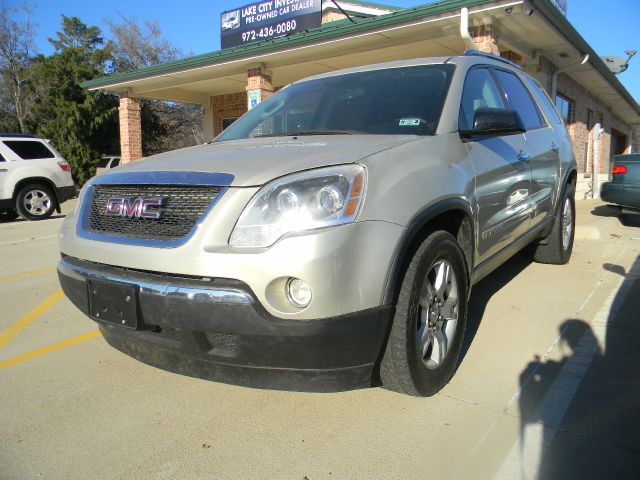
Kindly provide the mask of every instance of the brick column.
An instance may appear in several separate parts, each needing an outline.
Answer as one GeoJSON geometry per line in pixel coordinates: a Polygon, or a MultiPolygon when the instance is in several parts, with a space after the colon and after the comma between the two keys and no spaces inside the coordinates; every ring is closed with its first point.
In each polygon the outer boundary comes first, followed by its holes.
{"type": "Polygon", "coordinates": [[[247,106],[249,110],[254,106],[270,97],[274,92],[271,76],[267,74],[264,66],[253,67],[247,70],[247,84],[246,88],[247,94],[247,106]]]}
{"type": "Polygon", "coordinates": [[[203,129],[203,139],[206,143],[210,141],[215,137],[214,118],[214,112],[212,104],[212,100],[210,97],[209,105],[204,106],[203,111],[202,125],[203,129]]]}
{"type": "Polygon", "coordinates": [[[501,52],[500,51],[500,56],[508,60],[517,64],[522,65],[522,57],[517,53],[513,51],[509,50],[501,52]]]}
{"type": "Polygon", "coordinates": [[[499,28],[494,24],[482,25],[469,27],[469,32],[473,40],[476,44],[478,50],[496,55],[500,54],[498,46],[499,32],[499,28]]]}
{"type": "Polygon", "coordinates": [[[121,163],[125,164],[142,158],[141,117],[141,102],[139,98],[133,98],[123,94],[120,98],[119,114],[121,153],[121,163]]]}

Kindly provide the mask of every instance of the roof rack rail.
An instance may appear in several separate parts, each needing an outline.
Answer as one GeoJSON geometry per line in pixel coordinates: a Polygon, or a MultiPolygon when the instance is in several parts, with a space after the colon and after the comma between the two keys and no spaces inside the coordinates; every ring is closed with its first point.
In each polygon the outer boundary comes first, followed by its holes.
{"type": "Polygon", "coordinates": [[[480,56],[488,58],[505,63],[512,66],[522,70],[521,66],[515,63],[500,56],[493,54],[472,49],[464,51],[464,56],[480,56]]]}
{"type": "Polygon", "coordinates": [[[18,137],[29,138],[35,138],[37,137],[33,134],[25,133],[10,133],[0,132],[0,137],[13,137],[20,138],[18,137]]]}

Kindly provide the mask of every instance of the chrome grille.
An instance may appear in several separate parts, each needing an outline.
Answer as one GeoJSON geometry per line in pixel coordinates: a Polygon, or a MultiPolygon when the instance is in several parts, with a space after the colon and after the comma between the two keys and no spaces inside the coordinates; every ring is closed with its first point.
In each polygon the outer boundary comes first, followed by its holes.
{"type": "Polygon", "coordinates": [[[148,240],[164,241],[168,242],[178,240],[186,236],[197,223],[220,193],[223,188],[214,186],[186,185],[94,185],[85,223],[86,230],[97,234],[148,240]],[[160,219],[155,219],[108,215],[106,211],[108,199],[113,197],[136,198],[163,198],[163,204],[160,208],[160,219]]]}

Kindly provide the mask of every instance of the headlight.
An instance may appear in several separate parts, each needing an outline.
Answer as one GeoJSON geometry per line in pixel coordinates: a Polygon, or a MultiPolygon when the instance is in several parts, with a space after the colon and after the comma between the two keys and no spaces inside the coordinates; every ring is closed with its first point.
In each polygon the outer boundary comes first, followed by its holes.
{"type": "Polygon", "coordinates": [[[343,165],[309,171],[284,177],[268,184],[261,188],[244,209],[230,237],[229,244],[233,247],[269,247],[286,234],[349,223],[354,221],[361,207],[366,187],[366,171],[362,165],[343,165]]]}

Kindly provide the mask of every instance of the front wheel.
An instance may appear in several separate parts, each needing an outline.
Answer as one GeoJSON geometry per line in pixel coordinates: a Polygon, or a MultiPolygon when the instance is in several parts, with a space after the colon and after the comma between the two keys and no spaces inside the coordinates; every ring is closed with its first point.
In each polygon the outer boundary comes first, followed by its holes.
{"type": "Polygon", "coordinates": [[[415,396],[430,396],[439,391],[452,377],[457,366],[466,327],[468,291],[468,279],[464,254],[454,237],[447,232],[438,231],[428,236],[418,248],[408,267],[403,280],[389,337],[380,368],[380,377],[384,388],[415,396]]]}
{"type": "Polygon", "coordinates": [[[49,218],[53,213],[56,207],[56,200],[54,192],[47,186],[40,184],[30,184],[21,188],[16,197],[16,209],[19,214],[27,220],[43,220],[49,218]]]}

